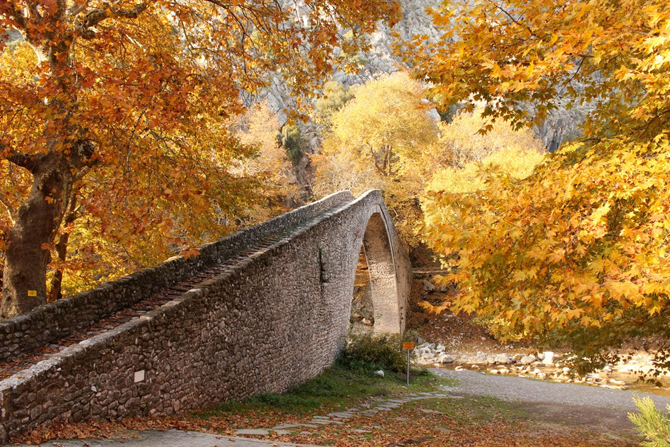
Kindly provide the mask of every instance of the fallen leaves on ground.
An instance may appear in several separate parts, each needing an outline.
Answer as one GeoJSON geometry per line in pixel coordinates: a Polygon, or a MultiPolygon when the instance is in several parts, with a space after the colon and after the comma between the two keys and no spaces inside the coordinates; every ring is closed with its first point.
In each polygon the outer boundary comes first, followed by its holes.
{"type": "MultiPolygon", "coordinates": [[[[525,447],[594,447],[606,445],[613,447],[632,447],[638,443],[614,438],[595,427],[558,426],[554,423],[549,426],[536,420],[528,420],[519,411],[511,410],[505,403],[483,399],[430,399],[406,404],[399,408],[370,416],[359,414],[344,423],[312,427],[297,427],[288,435],[272,434],[256,438],[276,441],[344,447],[392,447],[411,446],[434,447],[450,446],[525,447]]],[[[15,441],[31,444],[37,444],[51,439],[90,438],[132,438],[135,430],[165,430],[170,429],[200,431],[230,436],[235,434],[235,430],[245,428],[271,428],[279,424],[308,423],[314,415],[325,414],[333,409],[323,409],[309,414],[293,415],[269,409],[250,412],[210,412],[169,417],[131,418],[110,422],[93,421],[88,423],[58,425],[36,430],[15,441]]]]}

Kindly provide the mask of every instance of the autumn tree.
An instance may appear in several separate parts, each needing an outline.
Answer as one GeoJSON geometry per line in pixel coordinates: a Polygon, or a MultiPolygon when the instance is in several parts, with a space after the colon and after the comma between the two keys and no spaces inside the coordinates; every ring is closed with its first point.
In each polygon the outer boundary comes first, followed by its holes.
{"type": "Polygon", "coordinates": [[[332,124],[333,115],[341,109],[354,96],[346,86],[339,82],[335,81],[329,81],[325,83],[322,94],[315,102],[315,117],[316,121],[324,126],[329,131],[332,124]]]}
{"type": "MultiPolygon", "coordinates": [[[[670,122],[670,3],[661,0],[585,1],[568,2],[544,1],[493,0],[469,2],[446,2],[434,11],[433,20],[446,33],[438,44],[419,39],[414,42],[417,76],[432,83],[431,95],[445,106],[460,101],[472,109],[480,102],[485,103],[484,117],[508,120],[516,126],[541,122],[558,103],[591,105],[582,128],[582,139],[563,148],[523,181],[494,172],[484,173],[488,188],[483,192],[453,195],[443,191],[433,191],[426,237],[434,249],[448,257],[455,268],[450,279],[459,281],[462,294],[454,300],[454,309],[478,313],[502,339],[523,337],[568,344],[577,349],[578,355],[593,356],[632,337],[656,335],[668,341],[668,239],[670,228],[667,187],[670,122]],[[457,223],[443,212],[457,208],[459,217],[457,223]]],[[[658,361],[666,360],[660,350],[658,361]]]]}
{"type": "Polygon", "coordinates": [[[278,118],[272,111],[266,101],[254,106],[243,115],[238,118],[235,128],[241,142],[255,149],[254,155],[237,163],[237,168],[243,176],[257,179],[260,183],[259,195],[264,199],[254,207],[249,221],[258,223],[286,211],[294,204],[300,201],[300,186],[293,171],[293,164],[285,148],[279,144],[281,129],[278,118]]]}
{"type": "Polygon", "coordinates": [[[189,219],[206,217],[205,209],[217,208],[225,214],[235,210],[244,194],[236,176],[227,171],[231,160],[247,155],[247,151],[225,125],[228,119],[242,111],[241,92],[254,93],[268,81],[268,72],[280,72],[297,96],[312,94],[316,81],[331,72],[336,61],[332,50],[338,45],[351,52],[364,43],[363,35],[375,29],[377,20],[397,20],[399,8],[392,0],[357,1],[329,0],[307,3],[298,19],[293,8],[272,0],[224,2],[216,0],[81,1],[77,0],[7,0],[0,3],[0,30],[19,32],[22,38],[9,47],[5,38],[0,39],[0,153],[4,172],[11,171],[11,183],[3,179],[3,216],[1,238],[5,258],[1,315],[6,317],[27,311],[47,300],[46,276],[52,250],[69,211],[91,214],[105,236],[124,242],[150,228],[187,228],[189,219]],[[351,30],[355,38],[341,42],[342,28],[351,30]]]}
{"type": "MultiPolygon", "coordinates": [[[[431,202],[434,192],[451,193],[472,193],[489,188],[481,172],[494,171],[520,180],[529,176],[537,165],[543,161],[545,154],[540,140],[535,137],[530,129],[515,130],[508,123],[500,121],[494,123],[488,132],[484,133],[479,132],[488,123],[481,115],[481,109],[476,109],[474,113],[458,112],[450,123],[439,123],[440,132],[438,140],[424,150],[419,160],[425,179],[423,206],[429,209],[435,207],[431,202]]],[[[425,219],[430,226],[435,216],[425,219]]]]}
{"type": "Polygon", "coordinates": [[[423,150],[437,138],[437,124],[429,112],[431,106],[423,101],[423,87],[403,71],[371,80],[360,86],[351,89],[353,98],[332,115],[332,130],[324,142],[322,155],[317,162],[317,183],[314,189],[322,195],[343,187],[358,192],[372,186],[382,189],[387,204],[397,218],[397,222],[406,239],[412,236],[411,227],[414,221],[410,216],[418,210],[418,197],[421,181],[416,161],[423,150]]]}
{"type": "Polygon", "coordinates": [[[537,152],[542,150],[542,143],[534,135],[530,129],[514,129],[508,122],[500,121],[491,123],[482,116],[483,110],[480,106],[474,112],[458,111],[449,122],[438,122],[439,135],[438,139],[424,150],[421,155],[423,159],[421,163],[428,176],[445,169],[461,169],[476,162],[480,162],[494,153],[504,149],[515,149],[522,152],[530,151],[537,152]]]}

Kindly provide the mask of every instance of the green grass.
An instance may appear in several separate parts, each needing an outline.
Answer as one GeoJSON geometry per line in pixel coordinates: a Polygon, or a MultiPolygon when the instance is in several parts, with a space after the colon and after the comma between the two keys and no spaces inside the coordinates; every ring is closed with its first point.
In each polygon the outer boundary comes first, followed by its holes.
{"type": "Polygon", "coordinates": [[[383,396],[397,396],[414,392],[426,392],[439,390],[439,385],[453,385],[454,381],[434,376],[425,371],[412,371],[410,378],[410,387],[406,386],[404,375],[387,372],[383,378],[376,375],[371,372],[358,369],[353,370],[337,364],[311,380],[291,388],[283,393],[262,394],[239,402],[227,402],[215,408],[199,414],[199,416],[205,418],[228,412],[239,413],[265,411],[272,411],[300,415],[324,410],[333,411],[344,409],[368,398],[383,396]]]}

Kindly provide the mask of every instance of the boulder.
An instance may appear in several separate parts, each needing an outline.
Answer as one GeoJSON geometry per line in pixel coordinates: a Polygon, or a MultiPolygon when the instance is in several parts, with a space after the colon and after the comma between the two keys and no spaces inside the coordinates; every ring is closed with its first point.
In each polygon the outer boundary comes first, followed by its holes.
{"type": "Polygon", "coordinates": [[[503,365],[511,363],[511,360],[507,353],[500,353],[502,354],[497,354],[494,359],[495,364],[503,364],[503,365]]]}
{"type": "Polygon", "coordinates": [[[435,286],[429,281],[425,279],[423,281],[423,285],[424,291],[429,292],[434,292],[435,290],[435,286]]]}
{"type": "Polygon", "coordinates": [[[528,365],[534,363],[537,359],[534,355],[530,354],[531,355],[524,355],[518,362],[524,365],[528,365]]]}
{"type": "Polygon", "coordinates": [[[455,361],[454,357],[448,354],[444,353],[441,353],[437,358],[437,363],[442,364],[447,364],[452,363],[455,361]]]}

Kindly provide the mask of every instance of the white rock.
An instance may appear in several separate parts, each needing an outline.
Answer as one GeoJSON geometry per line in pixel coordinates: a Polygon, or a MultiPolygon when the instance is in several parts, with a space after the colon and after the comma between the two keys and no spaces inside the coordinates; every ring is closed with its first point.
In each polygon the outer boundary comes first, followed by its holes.
{"type": "Polygon", "coordinates": [[[487,358],[486,354],[482,352],[478,352],[475,358],[473,359],[472,360],[473,363],[482,364],[487,363],[487,358]]]}
{"type": "Polygon", "coordinates": [[[378,370],[374,372],[374,374],[380,376],[380,377],[384,377],[385,375],[384,371],[382,370],[378,370]]]}
{"type": "Polygon", "coordinates": [[[448,354],[443,353],[439,355],[437,359],[437,363],[443,364],[447,364],[452,363],[455,361],[454,357],[448,354]]]}
{"type": "Polygon", "coordinates": [[[554,353],[551,351],[545,351],[543,356],[542,361],[544,365],[553,365],[554,359],[554,353]]]}

